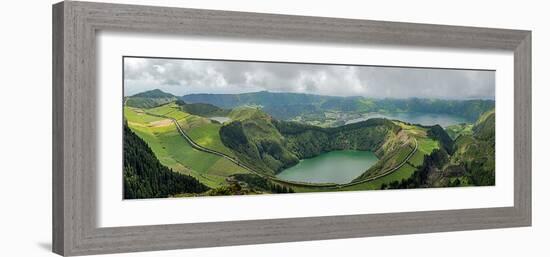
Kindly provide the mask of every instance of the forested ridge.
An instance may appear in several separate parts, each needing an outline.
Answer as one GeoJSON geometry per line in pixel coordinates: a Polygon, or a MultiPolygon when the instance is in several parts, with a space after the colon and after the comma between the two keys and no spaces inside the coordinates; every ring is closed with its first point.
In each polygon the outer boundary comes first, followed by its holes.
{"type": "Polygon", "coordinates": [[[391,136],[397,134],[401,128],[392,122],[386,119],[378,118],[368,120],[338,127],[326,128],[302,124],[297,122],[277,121],[274,124],[285,138],[285,145],[301,159],[314,157],[322,153],[338,150],[366,150],[375,152],[379,156],[385,154],[384,150],[382,146],[391,136]]]}
{"type": "Polygon", "coordinates": [[[160,163],[148,145],[140,138],[125,124],[124,127],[124,155],[123,159],[124,163],[124,199],[131,199],[156,198],[162,198],[185,193],[202,193],[210,189],[191,176],[174,172],[160,163]]]}

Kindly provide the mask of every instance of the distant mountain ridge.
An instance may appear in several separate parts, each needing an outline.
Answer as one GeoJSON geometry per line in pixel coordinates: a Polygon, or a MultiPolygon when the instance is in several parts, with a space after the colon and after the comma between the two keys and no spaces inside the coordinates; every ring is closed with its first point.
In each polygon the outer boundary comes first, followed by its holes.
{"type": "Polygon", "coordinates": [[[483,113],[495,107],[495,100],[452,100],[411,98],[405,99],[382,99],[368,98],[360,96],[345,97],[335,96],[328,96],[299,93],[277,93],[265,91],[260,92],[236,94],[191,94],[179,97],[183,100],[189,103],[208,103],[223,108],[232,108],[245,105],[254,105],[261,106],[264,111],[279,119],[288,119],[300,115],[319,112],[330,111],[359,112],[419,112],[450,114],[463,117],[473,122],[483,113]]]}
{"type": "Polygon", "coordinates": [[[288,120],[301,115],[322,114],[327,111],[332,111],[354,113],[383,112],[417,112],[454,115],[465,118],[470,122],[475,122],[481,114],[495,108],[495,100],[454,100],[414,98],[402,99],[380,99],[357,96],[348,97],[319,95],[300,93],[278,93],[265,91],[236,94],[192,94],[181,96],[176,96],[158,89],[154,89],[126,97],[126,105],[138,108],[151,108],[176,101],[187,104],[187,108],[192,108],[200,113],[207,110],[215,114],[214,107],[222,109],[231,109],[241,106],[259,106],[265,112],[278,119],[288,120]],[[200,104],[204,106],[191,106],[200,104]]]}

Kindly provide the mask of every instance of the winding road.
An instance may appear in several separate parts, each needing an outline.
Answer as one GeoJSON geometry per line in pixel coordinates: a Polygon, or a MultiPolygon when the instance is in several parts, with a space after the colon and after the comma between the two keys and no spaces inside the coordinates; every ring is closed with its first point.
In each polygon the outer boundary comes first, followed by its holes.
{"type": "Polygon", "coordinates": [[[186,133],[181,127],[177,121],[177,120],[171,117],[166,116],[152,113],[144,111],[144,113],[145,113],[152,116],[163,118],[171,120],[175,125],[177,129],[180,134],[191,146],[193,148],[197,150],[216,155],[220,156],[234,163],[239,166],[244,168],[249,171],[259,175],[263,175],[264,174],[260,174],[244,164],[240,162],[236,159],[223,153],[202,146],[198,144],[188,135],[186,133]]]}
{"type": "Polygon", "coordinates": [[[379,175],[372,177],[367,178],[363,180],[344,184],[328,183],[312,183],[292,181],[283,180],[278,178],[274,176],[270,176],[256,171],[250,167],[233,157],[227,155],[218,151],[207,148],[202,146],[198,144],[183,130],[179,124],[176,119],[167,116],[151,113],[144,110],[147,115],[168,119],[172,121],[175,125],[178,131],[183,138],[195,149],[204,152],[220,156],[228,160],[252,173],[264,178],[275,181],[292,185],[310,187],[335,188],[342,188],[351,186],[371,181],[388,175],[392,173],[400,168],[408,162],[418,149],[418,142],[414,137],[413,139],[415,143],[415,147],[411,153],[398,165],[379,175]]]}
{"type": "Polygon", "coordinates": [[[412,152],[408,154],[406,158],[398,165],[386,171],[379,175],[372,177],[367,178],[363,180],[340,185],[336,186],[338,188],[346,187],[355,185],[375,180],[382,177],[386,176],[392,173],[400,168],[408,162],[416,152],[418,149],[418,144],[417,139],[413,138],[415,145],[415,146],[412,152]]]}

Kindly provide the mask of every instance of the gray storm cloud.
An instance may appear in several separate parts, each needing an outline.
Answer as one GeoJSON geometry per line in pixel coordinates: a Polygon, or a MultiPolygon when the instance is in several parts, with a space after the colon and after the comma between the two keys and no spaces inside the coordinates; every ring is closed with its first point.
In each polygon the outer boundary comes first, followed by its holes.
{"type": "Polygon", "coordinates": [[[250,62],[138,58],[128,58],[124,60],[124,73],[125,95],[132,95],[140,92],[157,88],[176,95],[183,95],[195,93],[241,93],[265,90],[275,92],[292,92],[339,96],[361,96],[379,98],[407,98],[411,97],[453,99],[495,99],[495,75],[493,71],[409,68],[365,66],[324,65],[250,62]]]}

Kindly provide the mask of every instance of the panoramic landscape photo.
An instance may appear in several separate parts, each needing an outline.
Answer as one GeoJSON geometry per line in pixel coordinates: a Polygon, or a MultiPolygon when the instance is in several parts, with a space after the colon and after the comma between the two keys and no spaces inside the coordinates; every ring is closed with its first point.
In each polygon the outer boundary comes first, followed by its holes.
{"type": "Polygon", "coordinates": [[[495,71],[479,70],[292,63],[138,57],[123,57],[123,165],[124,199],[296,193],[482,186],[495,186],[495,71]]]}

